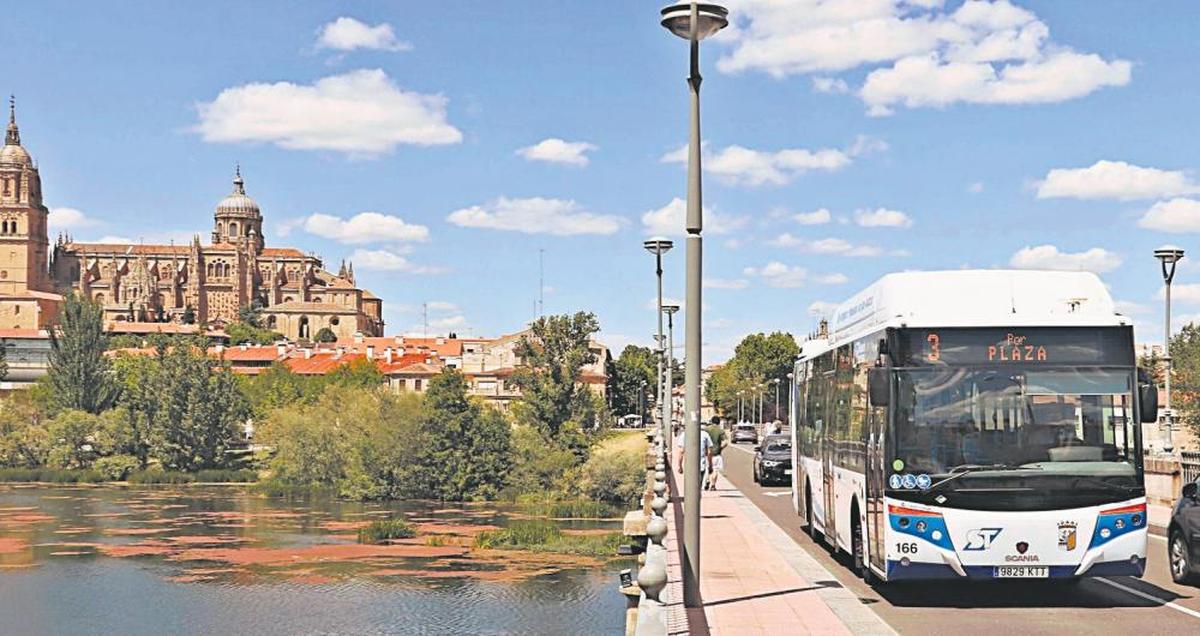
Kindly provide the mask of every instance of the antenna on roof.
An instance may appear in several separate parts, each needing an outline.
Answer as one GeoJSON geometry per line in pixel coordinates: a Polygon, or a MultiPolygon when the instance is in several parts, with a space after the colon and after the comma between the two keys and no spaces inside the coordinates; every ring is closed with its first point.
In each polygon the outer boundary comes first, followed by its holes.
{"type": "Polygon", "coordinates": [[[537,317],[540,318],[544,315],[544,258],[545,248],[539,248],[539,292],[537,312],[537,317]]]}
{"type": "Polygon", "coordinates": [[[428,333],[428,303],[424,301],[422,305],[423,317],[423,337],[427,339],[429,334],[428,333]]]}

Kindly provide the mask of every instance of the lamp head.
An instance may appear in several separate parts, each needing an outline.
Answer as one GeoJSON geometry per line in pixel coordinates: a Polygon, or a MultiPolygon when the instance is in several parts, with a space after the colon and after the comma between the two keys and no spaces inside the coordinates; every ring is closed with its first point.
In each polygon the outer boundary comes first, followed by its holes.
{"type": "Polygon", "coordinates": [[[680,307],[678,304],[670,304],[663,304],[662,309],[667,315],[672,315],[679,311],[680,307]]]}
{"type": "Polygon", "coordinates": [[[1166,264],[1174,263],[1180,260],[1184,257],[1184,250],[1176,246],[1170,245],[1165,245],[1154,250],[1155,257],[1166,264]]]}
{"type": "MultiPolygon", "coordinates": [[[[714,34],[728,25],[728,10],[720,5],[708,3],[696,3],[698,19],[695,37],[697,41],[702,40],[714,34]]],[[[691,8],[693,3],[687,2],[681,2],[661,9],[661,24],[672,33],[684,39],[692,40],[691,26],[691,8]]]]}
{"type": "Polygon", "coordinates": [[[653,237],[644,241],[643,245],[646,250],[652,253],[660,255],[669,251],[673,246],[673,242],[669,239],[662,237],[653,237]]]}

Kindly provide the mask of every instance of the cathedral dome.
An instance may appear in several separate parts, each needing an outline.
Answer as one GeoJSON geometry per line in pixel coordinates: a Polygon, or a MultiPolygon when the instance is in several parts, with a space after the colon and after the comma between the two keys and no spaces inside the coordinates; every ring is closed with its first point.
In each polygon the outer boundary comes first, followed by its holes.
{"type": "Polygon", "coordinates": [[[217,204],[216,211],[216,217],[234,216],[239,217],[257,217],[261,216],[260,208],[256,201],[245,193],[244,182],[240,174],[240,168],[238,168],[235,175],[233,192],[217,204]]]}
{"type": "Polygon", "coordinates": [[[15,121],[15,103],[10,98],[10,120],[6,132],[5,145],[0,150],[0,163],[9,164],[19,164],[23,166],[32,166],[32,159],[27,150],[21,146],[19,130],[15,121]]]}

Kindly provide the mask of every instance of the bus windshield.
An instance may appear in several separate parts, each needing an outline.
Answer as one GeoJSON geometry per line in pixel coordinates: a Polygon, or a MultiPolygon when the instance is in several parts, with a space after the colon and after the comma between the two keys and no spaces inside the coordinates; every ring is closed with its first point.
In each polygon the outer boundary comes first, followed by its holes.
{"type": "Polygon", "coordinates": [[[947,366],[898,370],[894,435],[897,464],[907,473],[929,474],[934,480],[963,471],[1037,471],[1045,475],[1089,476],[1133,485],[1137,476],[1135,418],[1133,407],[1134,374],[1131,368],[1078,367],[1057,368],[1034,365],[1011,364],[996,368],[947,366]]]}

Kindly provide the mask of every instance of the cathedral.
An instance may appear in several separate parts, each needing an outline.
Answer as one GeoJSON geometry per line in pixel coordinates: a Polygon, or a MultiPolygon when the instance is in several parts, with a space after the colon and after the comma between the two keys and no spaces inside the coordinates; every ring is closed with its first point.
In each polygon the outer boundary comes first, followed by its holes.
{"type": "Polygon", "coordinates": [[[61,235],[48,257],[47,208],[43,205],[40,178],[36,164],[21,144],[12,105],[4,148],[0,149],[0,328],[43,329],[52,323],[63,294],[77,291],[103,306],[106,324],[127,323],[123,332],[155,331],[155,323],[196,324],[217,330],[236,320],[242,307],[259,306],[265,326],[293,340],[313,339],[325,327],[339,338],[383,335],[382,300],[356,285],[352,266],[343,265],[336,275],[325,270],[320,258],[293,248],[266,246],[261,208],[248,194],[239,168],[235,173],[232,192],[216,205],[211,243],[204,245],[198,235],[188,245],[108,244],[78,242],[61,235]]]}

